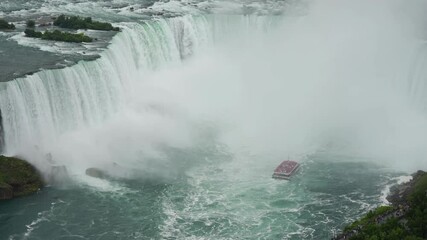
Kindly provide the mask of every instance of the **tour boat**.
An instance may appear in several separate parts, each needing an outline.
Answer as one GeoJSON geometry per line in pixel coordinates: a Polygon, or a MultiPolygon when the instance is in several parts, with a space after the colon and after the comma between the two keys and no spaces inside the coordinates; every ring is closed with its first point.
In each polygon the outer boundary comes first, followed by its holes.
{"type": "Polygon", "coordinates": [[[300,165],[298,162],[293,161],[289,160],[285,160],[278,166],[277,167],[274,172],[272,177],[275,178],[280,179],[284,179],[289,180],[290,177],[296,172],[300,165]]]}

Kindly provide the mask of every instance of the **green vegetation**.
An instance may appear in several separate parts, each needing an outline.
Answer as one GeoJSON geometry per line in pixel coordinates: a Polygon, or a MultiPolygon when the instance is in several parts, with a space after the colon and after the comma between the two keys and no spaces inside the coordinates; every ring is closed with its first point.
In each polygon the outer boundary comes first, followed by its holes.
{"type": "Polygon", "coordinates": [[[43,34],[42,32],[38,32],[32,29],[26,29],[24,32],[26,36],[27,37],[38,38],[42,38],[43,34]]]}
{"type": "Polygon", "coordinates": [[[16,158],[10,157],[0,156],[0,199],[9,199],[9,198],[21,196],[33,193],[39,190],[43,185],[43,183],[39,174],[35,169],[35,168],[28,163],[22,160],[16,158]]]}
{"type": "Polygon", "coordinates": [[[404,225],[399,222],[399,219],[395,218],[391,218],[382,224],[376,224],[372,222],[367,223],[360,232],[356,235],[350,238],[352,240],[367,240],[365,239],[374,240],[394,240],[407,239],[406,237],[412,237],[408,239],[421,239],[423,238],[417,238],[417,236],[412,234],[405,229],[404,225]]]}
{"type": "Polygon", "coordinates": [[[2,19],[0,19],[0,30],[11,30],[15,29],[15,28],[14,24],[10,24],[6,21],[2,19]]]}
{"type": "Polygon", "coordinates": [[[345,227],[344,231],[347,231],[353,229],[358,226],[360,225],[364,225],[369,224],[369,223],[374,221],[376,217],[377,217],[389,211],[393,210],[393,207],[391,206],[381,206],[372,211],[370,211],[362,218],[354,222],[350,225],[346,227],[345,227]]]}
{"type": "Polygon", "coordinates": [[[407,215],[408,215],[408,226],[411,230],[412,233],[416,236],[427,238],[427,173],[424,173],[418,180],[415,184],[412,191],[408,197],[409,205],[410,203],[411,208],[407,215]]]}
{"type": "Polygon", "coordinates": [[[393,211],[397,211],[399,207],[384,206],[380,207],[373,211],[369,212],[366,216],[346,227],[344,232],[350,232],[355,229],[357,229],[357,234],[352,235],[349,239],[356,240],[398,240],[402,239],[407,240],[418,240],[427,239],[427,173],[422,172],[418,172],[414,178],[413,183],[408,194],[403,197],[403,200],[408,207],[408,210],[400,217],[385,218],[381,223],[376,222],[376,219],[381,216],[384,216],[393,211]]]}
{"type": "Polygon", "coordinates": [[[39,38],[46,40],[50,40],[68,42],[73,42],[77,43],[86,42],[91,42],[94,40],[93,39],[87,36],[82,33],[78,34],[74,34],[66,32],[62,32],[58,30],[55,30],[51,32],[49,31],[45,31],[44,33],[35,31],[35,30],[30,29],[26,29],[25,32],[26,37],[39,38]]]}
{"type": "Polygon", "coordinates": [[[423,197],[420,195],[424,195],[427,193],[425,192],[427,189],[427,173],[423,173],[425,174],[422,174],[414,185],[413,189],[410,195],[409,196],[409,200],[412,201],[416,201],[417,196],[418,197],[423,197]]]}
{"type": "Polygon", "coordinates": [[[54,25],[62,28],[75,29],[91,29],[96,30],[115,31],[119,31],[119,27],[114,27],[109,23],[94,21],[90,17],[84,18],[76,16],[72,16],[68,17],[64,15],[60,15],[59,17],[55,19],[54,24],[54,25]]]}
{"type": "Polygon", "coordinates": [[[26,26],[29,28],[34,28],[35,26],[35,21],[33,20],[29,20],[26,22],[26,26]]]}
{"type": "Polygon", "coordinates": [[[68,42],[91,42],[94,40],[93,39],[87,36],[82,33],[78,34],[74,34],[65,32],[62,32],[58,30],[55,30],[52,32],[47,31],[43,33],[42,39],[49,40],[61,41],[68,42]]]}

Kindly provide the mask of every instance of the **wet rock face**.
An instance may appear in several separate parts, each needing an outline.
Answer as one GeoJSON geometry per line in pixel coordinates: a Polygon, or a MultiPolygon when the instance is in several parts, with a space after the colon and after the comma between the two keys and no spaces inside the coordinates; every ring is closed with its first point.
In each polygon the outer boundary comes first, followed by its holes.
{"type": "Polygon", "coordinates": [[[413,179],[408,182],[401,184],[397,186],[392,189],[390,194],[387,196],[387,200],[395,206],[404,205],[406,204],[408,200],[408,196],[410,195],[413,190],[414,185],[426,172],[420,170],[413,174],[412,173],[412,178],[413,179]]]}
{"type": "Polygon", "coordinates": [[[4,200],[13,198],[13,189],[10,185],[6,184],[2,184],[4,185],[0,185],[0,200],[4,200]]]}
{"type": "Polygon", "coordinates": [[[43,185],[42,177],[32,165],[25,161],[17,158],[11,157],[0,156],[0,200],[6,199],[10,199],[14,197],[22,196],[37,192],[43,185]]]}

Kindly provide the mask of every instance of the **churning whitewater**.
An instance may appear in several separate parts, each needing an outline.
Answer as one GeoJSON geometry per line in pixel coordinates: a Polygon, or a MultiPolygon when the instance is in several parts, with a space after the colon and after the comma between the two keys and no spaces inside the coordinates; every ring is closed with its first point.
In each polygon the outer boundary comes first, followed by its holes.
{"type": "MultiPolygon", "coordinates": [[[[423,165],[427,156],[424,145],[427,140],[426,84],[427,50],[425,40],[425,17],[420,9],[427,6],[427,1],[406,2],[402,0],[352,1],[268,1],[243,4],[218,1],[189,4],[172,1],[166,3],[156,2],[150,9],[136,1],[100,1],[84,3],[56,3],[50,9],[47,0],[37,6],[41,12],[52,14],[68,11],[84,15],[93,14],[111,21],[121,28],[97,60],[80,62],[66,68],[44,70],[12,81],[0,83],[0,105],[3,134],[3,154],[21,156],[37,166],[51,184],[34,196],[19,199],[0,205],[0,239],[328,239],[356,217],[384,202],[384,192],[414,169],[423,165]],[[271,173],[280,162],[289,157],[301,162],[301,170],[289,182],[272,180],[271,173]],[[108,174],[108,179],[95,178],[84,174],[89,167],[99,169],[108,174]],[[161,13],[149,19],[138,16],[153,11],[161,13]]],[[[10,4],[0,5],[3,14],[18,18],[28,11],[28,5],[10,4]]]]}

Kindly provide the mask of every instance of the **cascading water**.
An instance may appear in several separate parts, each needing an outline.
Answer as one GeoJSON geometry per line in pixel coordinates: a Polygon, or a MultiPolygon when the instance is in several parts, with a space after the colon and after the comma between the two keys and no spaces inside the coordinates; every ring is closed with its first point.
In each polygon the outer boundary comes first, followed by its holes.
{"type": "Polygon", "coordinates": [[[42,71],[30,76],[1,84],[0,108],[3,113],[3,119],[5,148],[4,153],[14,155],[23,155],[29,159],[34,158],[34,149],[41,150],[45,154],[51,150],[45,149],[53,142],[57,141],[59,136],[69,131],[97,125],[125,106],[134,93],[135,83],[144,81],[145,76],[154,70],[158,70],[168,65],[175,64],[199,51],[221,38],[237,31],[249,31],[258,28],[262,30],[269,26],[276,17],[256,17],[226,16],[214,17],[190,16],[153,20],[140,23],[128,23],[122,25],[122,32],[115,37],[107,51],[102,53],[100,59],[88,62],[83,61],[74,66],[63,69],[42,71]]]}
{"type": "Polygon", "coordinates": [[[3,122],[1,112],[0,110],[0,151],[3,151],[4,145],[4,137],[3,122]]]}
{"type": "MultiPolygon", "coordinates": [[[[423,52],[423,41],[408,33],[413,18],[412,10],[423,8],[403,0],[355,1],[314,0],[309,2],[309,8],[292,15],[279,16],[231,15],[184,16],[140,22],[134,19],[119,24],[122,29],[97,61],[81,62],[65,69],[42,71],[31,76],[0,84],[0,108],[2,113],[6,154],[21,155],[46,172],[48,165],[65,165],[76,184],[64,187],[48,187],[33,196],[0,207],[0,232],[9,239],[78,237],[118,239],[329,239],[336,231],[384,201],[384,191],[406,173],[398,172],[382,165],[393,166],[394,160],[404,159],[405,167],[412,169],[424,163],[427,126],[423,109],[425,56],[423,52]],[[302,163],[301,170],[289,182],[277,181],[270,178],[273,168],[289,155],[302,163]],[[106,170],[113,178],[99,179],[84,175],[90,166],[106,170]],[[46,162],[46,155],[53,157],[54,163],[46,162]],[[408,7],[401,11],[400,3],[408,7]]],[[[78,8],[72,3],[67,3],[67,9],[78,8]]],[[[108,16],[109,12],[102,9],[101,17],[108,16]]]]}
{"type": "Polygon", "coordinates": [[[414,49],[414,53],[412,58],[406,62],[409,64],[406,67],[407,71],[403,71],[403,73],[396,78],[396,85],[402,87],[403,93],[408,95],[412,100],[414,104],[418,106],[420,110],[427,110],[425,103],[426,96],[427,90],[427,86],[425,81],[427,73],[426,67],[427,65],[427,44],[423,42],[420,42],[419,46],[414,49]],[[402,78],[407,79],[407,81],[402,83],[398,81],[402,78]]]}
{"type": "MultiPolygon", "coordinates": [[[[142,78],[141,74],[169,62],[179,61],[179,52],[177,43],[186,39],[175,39],[173,31],[166,20],[160,20],[142,24],[132,24],[123,27],[123,31],[113,41],[109,50],[103,53],[99,60],[90,62],[81,62],[75,66],[66,69],[43,71],[22,79],[2,84],[3,94],[2,92],[1,108],[4,112],[4,123],[6,130],[7,153],[19,153],[19,146],[26,148],[30,144],[38,144],[43,145],[44,141],[54,141],[55,137],[66,131],[78,128],[79,125],[92,125],[98,123],[116,111],[126,100],[126,96],[132,88],[132,81],[142,78]]],[[[168,21],[174,23],[183,24],[183,18],[168,21]]]]}

